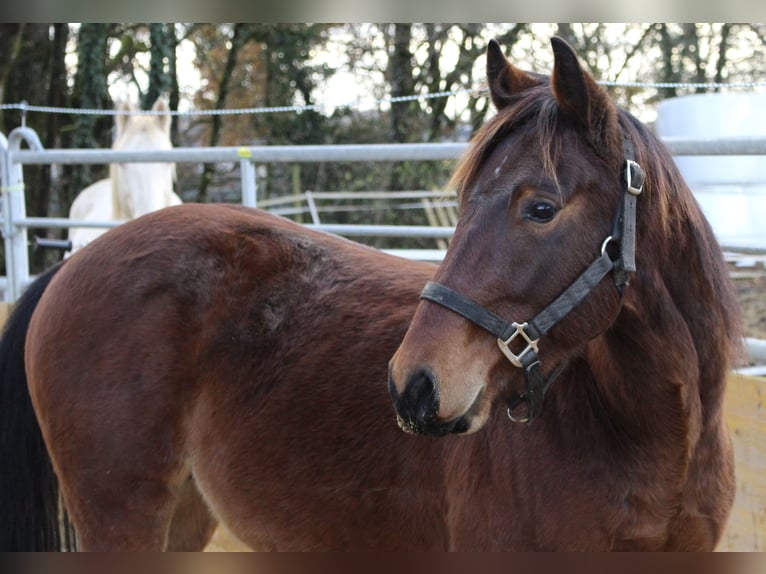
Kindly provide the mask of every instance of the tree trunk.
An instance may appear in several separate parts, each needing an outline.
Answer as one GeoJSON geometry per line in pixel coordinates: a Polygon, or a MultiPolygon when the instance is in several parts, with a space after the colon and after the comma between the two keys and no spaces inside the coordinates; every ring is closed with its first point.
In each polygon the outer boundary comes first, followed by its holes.
{"type": "MultiPolygon", "coordinates": [[[[66,48],[69,37],[69,24],[55,24],[49,50],[49,69],[46,105],[50,107],[66,107],[68,103],[67,74],[65,64],[66,48]]],[[[39,172],[36,187],[37,191],[35,205],[30,207],[31,212],[41,216],[67,216],[61,208],[61,184],[60,177],[54,177],[51,165],[43,164],[39,172]]],[[[62,114],[44,114],[45,125],[43,132],[39,134],[44,147],[48,149],[61,148],[62,114]]],[[[49,250],[35,250],[32,255],[31,268],[33,273],[44,270],[60,258],[60,254],[49,250]]],[[[66,235],[66,230],[39,230],[40,236],[61,238],[66,235]]]]}
{"type": "MultiPolygon", "coordinates": [[[[701,51],[700,40],[696,24],[692,23],[687,23],[683,25],[682,53],[684,57],[689,59],[693,63],[694,71],[691,81],[695,83],[705,83],[707,79],[706,77],[705,64],[701,56],[701,51]]],[[[694,93],[703,93],[707,90],[703,87],[696,87],[694,93]]]]}
{"type": "Polygon", "coordinates": [[[156,100],[163,94],[169,94],[173,83],[171,78],[169,66],[171,58],[174,53],[175,38],[173,25],[168,25],[153,23],[150,27],[150,58],[149,85],[142,102],[143,109],[150,109],[156,100]]]}
{"type": "MultiPolygon", "coordinates": [[[[21,39],[25,24],[7,23],[0,23],[0,103],[19,103],[17,102],[10,102],[6,95],[6,84],[10,74],[16,64],[21,44],[21,39]]],[[[8,111],[0,114],[0,133],[6,134],[11,130],[7,128],[13,124],[5,117],[10,115],[8,111]]]]}
{"type": "MultiPolygon", "coordinates": [[[[174,24],[168,24],[170,32],[169,37],[171,48],[169,54],[169,61],[168,72],[171,84],[170,86],[169,103],[170,109],[174,111],[178,111],[180,100],[180,89],[178,81],[177,62],[177,58],[178,38],[174,24]]],[[[179,137],[178,117],[173,115],[171,125],[171,141],[178,146],[179,137]]]]}
{"type": "MultiPolygon", "coordinates": [[[[413,56],[410,46],[412,39],[412,24],[394,24],[394,29],[392,49],[388,64],[388,76],[392,98],[414,95],[413,62],[413,56]]],[[[412,127],[420,124],[415,119],[419,114],[419,107],[416,101],[404,102],[392,102],[390,110],[390,141],[400,143],[412,141],[412,127]]],[[[401,190],[404,186],[405,172],[407,168],[406,163],[392,166],[389,190],[401,190]]]]}
{"type": "MultiPolygon", "coordinates": [[[[388,73],[392,98],[414,95],[413,66],[413,55],[410,48],[412,37],[412,24],[395,24],[392,51],[389,61],[388,73]]],[[[413,111],[410,103],[391,103],[391,140],[400,143],[408,141],[410,137],[408,127],[408,116],[413,111]]]]}
{"type": "MultiPolygon", "coordinates": [[[[723,83],[723,71],[727,62],[727,53],[729,45],[729,38],[732,24],[726,23],[722,25],[718,52],[718,56],[716,62],[716,68],[714,82],[719,83],[723,83]]],[[[721,88],[716,88],[714,91],[719,92],[721,88]]]]}
{"type": "MultiPolygon", "coordinates": [[[[109,24],[81,24],[78,36],[78,67],[76,72],[73,99],[73,108],[110,110],[114,107],[107,88],[106,77],[107,44],[110,28],[109,24]]],[[[83,115],[75,116],[72,148],[79,149],[110,147],[111,143],[110,134],[114,119],[110,116],[83,115]]],[[[78,193],[86,186],[106,176],[107,167],[99,165],[75,165],[68,170],[67,186],[63,193],[67,210],[78,193]]]]}
{"type": "MultiPolygon", "coordinates": [[[[6,96],[16,102],[26,101],[31,104],[41,105],[47,102],[50,88],[51,49],[50,32],[51,24],[26,24],[23,30],[19,54],[7,79],[6,96]]],[[[49,171],[49,166],[24,166],[26,209],[31,216],[46,215],[49,193],[49,180],[42,174],[49,171]]],[[[29,113],[22,115],[16,111],[17,117],[14,123],[6,127],[10,130],[21,125],[29,127],[37,133],[42,142],[46,142],[47,123],[49,118],[47,114],[29,113]]]]}
{"type": "MultiPolygon", "coordinates": [[[[223,110],[226,105],[231,79],[235,69],[240,49],[247,40],[246,25],[239,23],[235,25],[226,64],[219,85],[219,89],[215,110],[223,110]]],[[[205,164],[196,201],[205,202],[208,198],[208,189],[213,177],[214,169],[214,164],[205,164]]],[[[222,116],[218,114],[213,116],[209,146],[214,147],[219,143],[222,124],[222,116]]]]}
{"type": "MultiPolygon", "coordinates": [[[[662,55],[662,60],[663,64],[660,70],[660,81],[663,83],[672,83],[677,81],[678,77],[673,66],[673,50],[675,43],[669,32],[666,24],[658,24],[659,41],[659,45],[662,55]]],[[[677,96],[677,91],[675,87],[659,88],[660,100],[677,96]]]]}

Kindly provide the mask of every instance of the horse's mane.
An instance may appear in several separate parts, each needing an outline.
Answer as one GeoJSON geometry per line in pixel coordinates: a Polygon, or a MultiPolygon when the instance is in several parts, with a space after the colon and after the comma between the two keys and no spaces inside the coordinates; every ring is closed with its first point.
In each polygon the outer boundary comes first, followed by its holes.
{"type": "MultiPolygon", "coordinates": [[[[737,354],[741,353],[742,332],[739,306],[718,241],[694,196],[677,167],[669,151],[656,135],[629,113],[621,110],[619,114],[621,128],[634,145],[638,161],[646,175],[644,191],[639,198],[637,221],[639,240],[636,257],[640,265],[640,257],[654,260],[675,303],[685,320],[695,342],[702,381],[700,393],[721,391],[725,374],[737,354]]],[[[702,403],[717,404],[715,400],[702,403]]]]}

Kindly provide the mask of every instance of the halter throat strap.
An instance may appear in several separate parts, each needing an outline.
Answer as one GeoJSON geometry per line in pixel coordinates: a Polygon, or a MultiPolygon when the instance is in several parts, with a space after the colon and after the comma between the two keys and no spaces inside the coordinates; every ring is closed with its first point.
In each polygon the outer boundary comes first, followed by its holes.
{"type": "Polygon", "coordinates": [[[508,409],[508,416],[515,422],[531,423],[541,413],[545,394],[557,376],[564,370],[562,364],[546,381],[543,377],[541,363],[538,354],[538,340],[581,302],[611,270],[615,285],[621,296],[623,288],[628,284],[627,272],[636,271],[635,258],[636,198],[641,193],[645,178],[643,170],[635,160],[633,144],[625,137],[625,160],[624,169],[626,186],[613,225],[612,235],[606,238],[601,247],[601,253],[573,283],[549,305],[528,322],[510,322],[468,298],[443,285],[428,281],[419,298],[433,302],[451,310],[495,336],[500,350],[513,365],[525,371],[526,391],[513,396],[508,409]],[[613,258],[608,248],[613,244],[619,245],[619,254],[613,258]],[[526,404],[526,412],[520,415],[515,412],[522,403],[526,404]],[[516,348],[523,344],[523,349],[516,353],[510,348],[513,341],[516,348]]]}

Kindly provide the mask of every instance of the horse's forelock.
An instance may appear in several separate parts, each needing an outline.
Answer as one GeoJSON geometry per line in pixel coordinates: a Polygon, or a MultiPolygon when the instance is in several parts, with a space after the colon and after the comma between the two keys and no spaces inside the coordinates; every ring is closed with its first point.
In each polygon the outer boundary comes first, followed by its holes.
{"type": "Polygon", "coordinates": [[[510,104],[500,110],[476,132],[468,149],[459,162],[449,184],[451,188],[457,190],[461,203],[466,199],[478,176],[479,171],[494,149],[514,130],[526,129],[535,130],[538,137],[532,138],[535,146],[527,151],[541,159],[544,175],[557,182],[556,166],[560,158],[561,150],[557,134],[560,116],[559,109],[548,85],[541,84],[515,96],[510,104]]]}

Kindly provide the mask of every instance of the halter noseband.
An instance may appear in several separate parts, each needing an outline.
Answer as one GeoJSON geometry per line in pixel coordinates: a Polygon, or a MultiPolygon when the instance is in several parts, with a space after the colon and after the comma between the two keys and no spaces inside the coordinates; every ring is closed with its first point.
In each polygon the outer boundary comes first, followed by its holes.
{"type": "Polygon", "coordinates": [[[614,221],[612,234],[603,241],[600,256],[557,298],[531,320],[523,323],[509,322],[473,301],[438,283],[428,282],[419,297],[445,307],[464,317],[495,336],[500,350],[513,365],[525,371],[526,391],[512,396],[508,410],[509,417],[515,422],[529,423],[542,413],[544,395],[565,366],[560,366],[546,381],[543,377],[538,351],[538,340],[583,300],[611,270],[617,291],[621,294],[628,282],[627,273],[635,271],[636,198],[642,191],[645,178],[643,170],[635,160],[633,144],[625,137],[625,163],[624,167],[626,187],[614,221]],[[516,355],[510,348],[510,344],[519,336],[526,347],[516,355]],[[613,260],[607,248],[612,243],[619,243],[620,249],[619,253],[613,260]],[[527,406],[526,413],[518,417],[514,412],[524,402],[527,406]]]}

